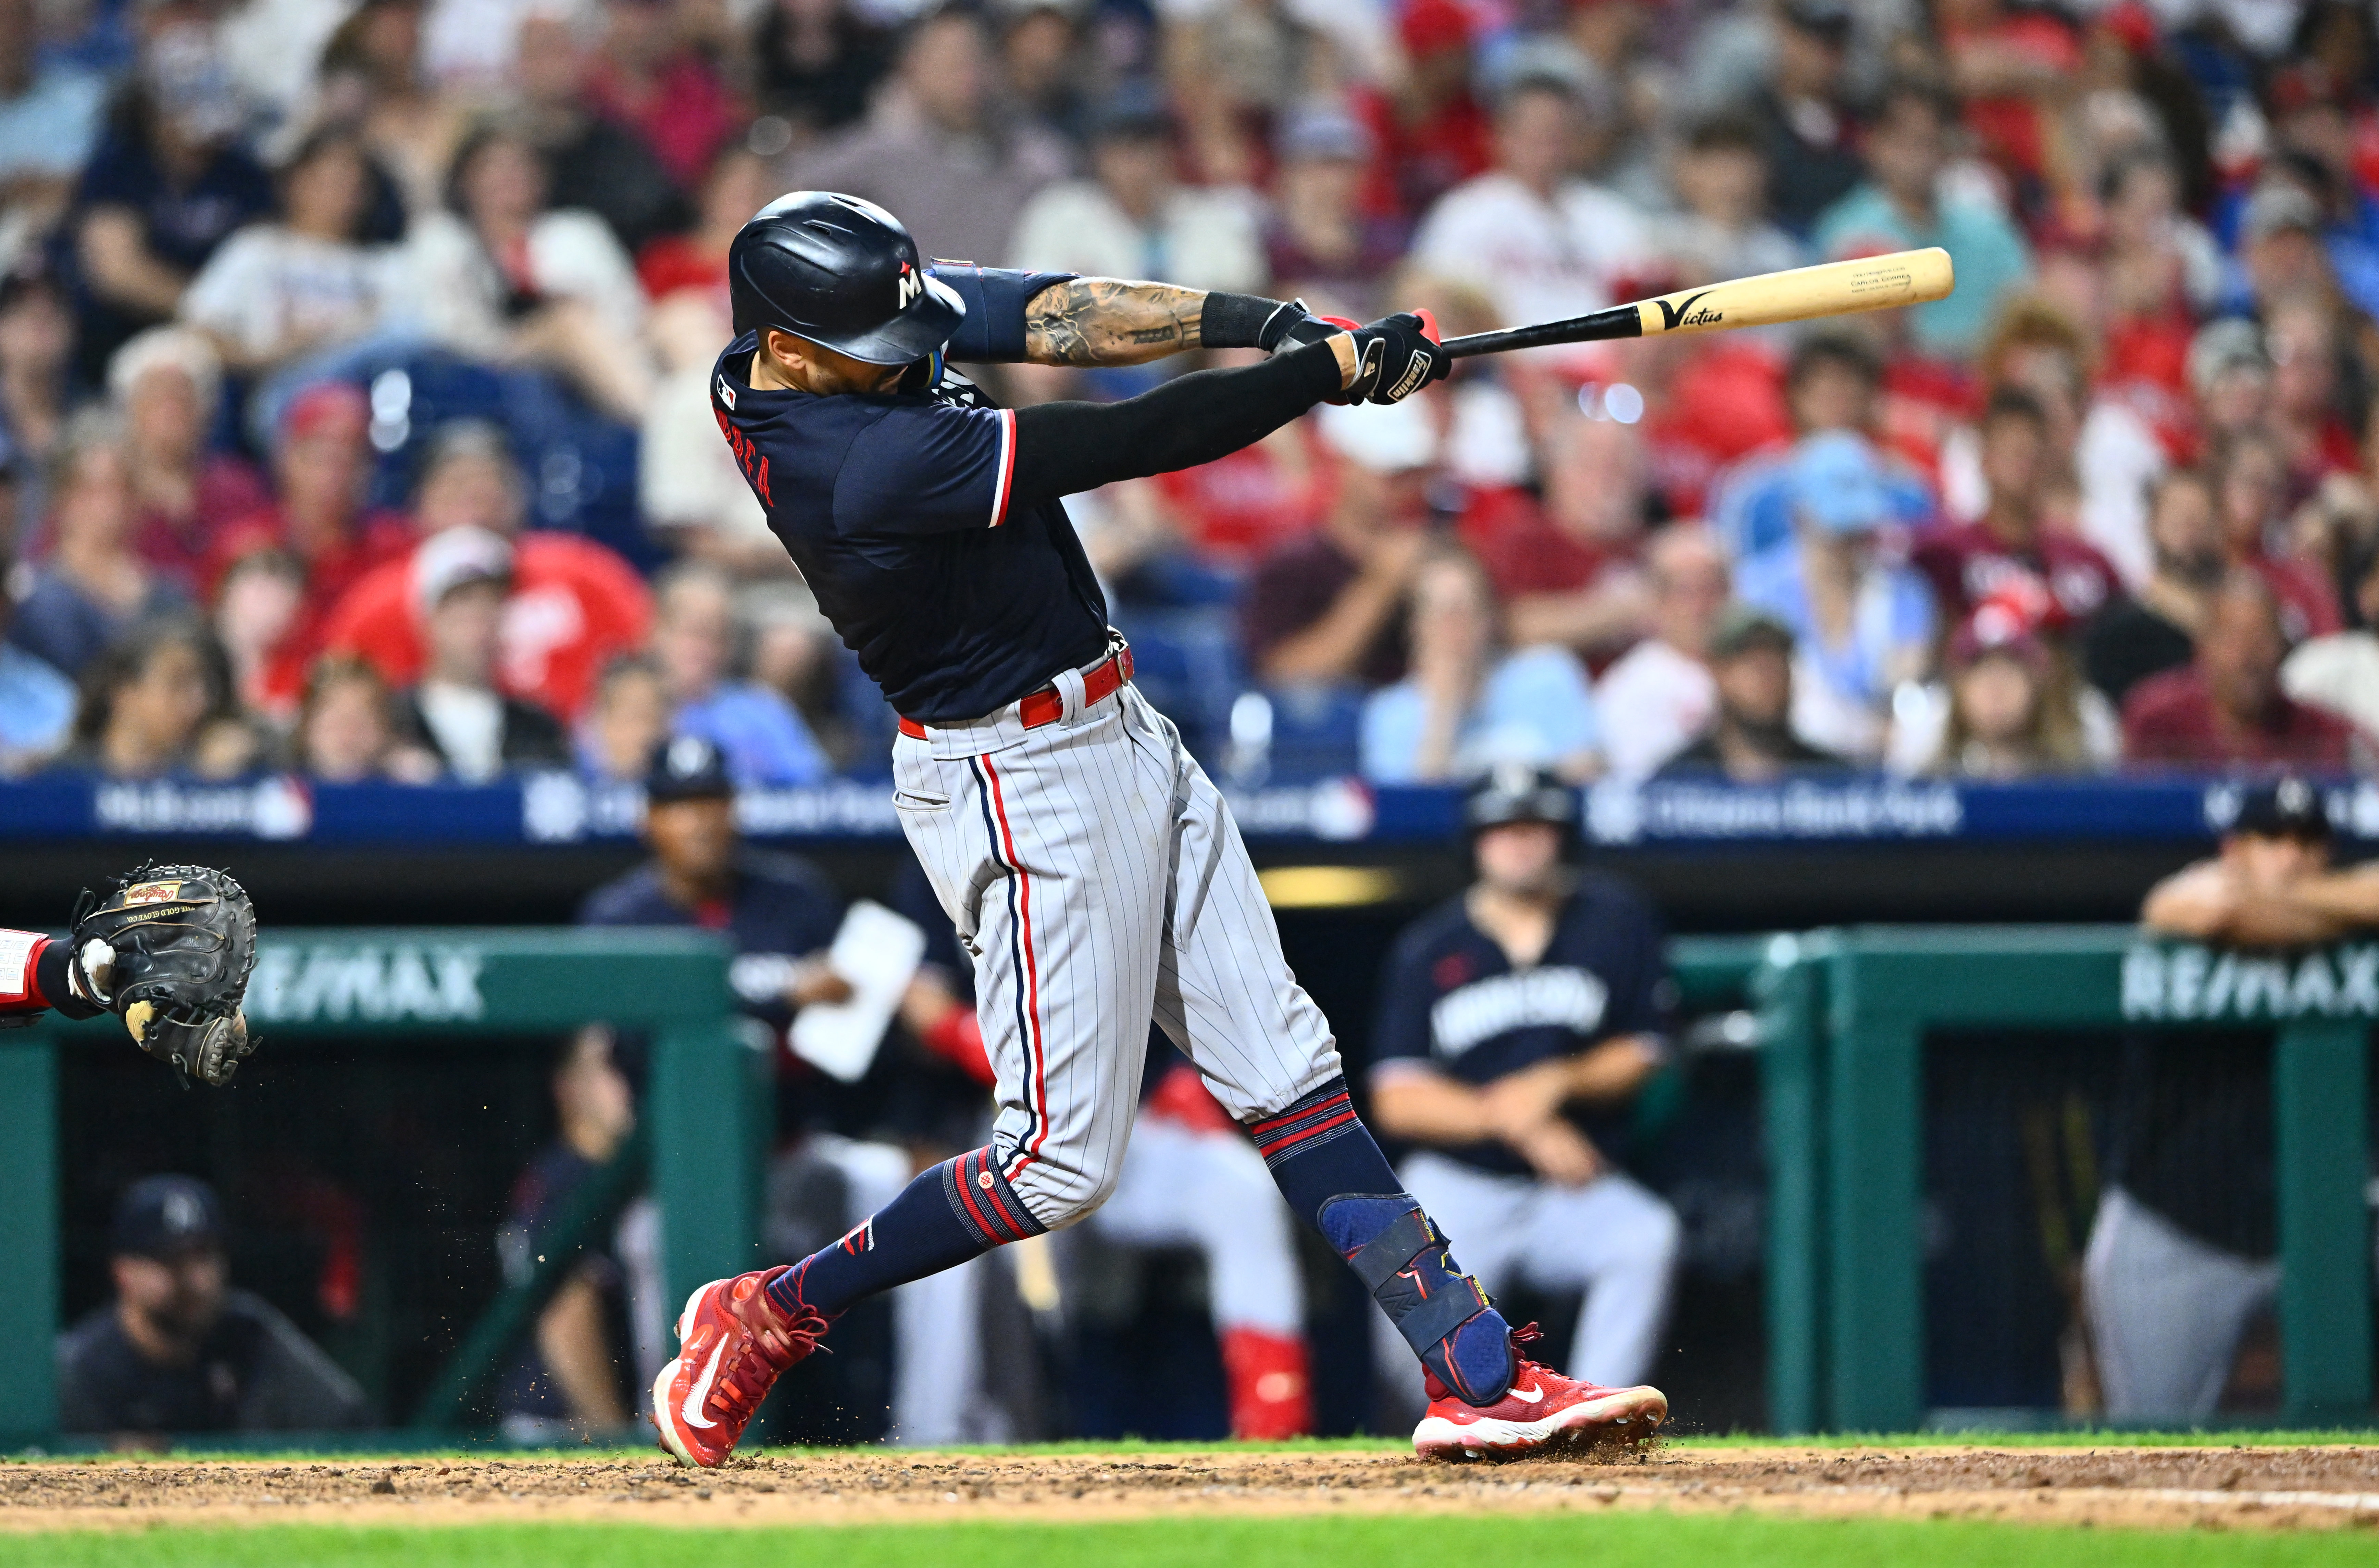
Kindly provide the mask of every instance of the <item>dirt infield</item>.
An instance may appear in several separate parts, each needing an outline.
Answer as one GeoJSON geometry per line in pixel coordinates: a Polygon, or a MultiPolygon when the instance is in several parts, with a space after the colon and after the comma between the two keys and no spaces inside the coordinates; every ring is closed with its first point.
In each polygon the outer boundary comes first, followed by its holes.
{"type": "Polygon", "coordinates": [[[708,1474],[635,1458],[193,1463],[137,1459],[0,1465],[0,1530],[283,1523],[371,1525],[543,1520],[624,1520],[695,1525],[847,1524],[1000,1518],[1071,1521],[1201,1514],[1643,1509],[1738,1510],[1902,1518],[1974,1517],[2016,1522],[2234,1528],[2379,1527],[2379,1447],[2097,1449],[1672,1449],[1604,1460],[1444,1466],[1380,1451],[1231,1451],[942,1455],[887,1450],[765,1454],[708,1474]]]}

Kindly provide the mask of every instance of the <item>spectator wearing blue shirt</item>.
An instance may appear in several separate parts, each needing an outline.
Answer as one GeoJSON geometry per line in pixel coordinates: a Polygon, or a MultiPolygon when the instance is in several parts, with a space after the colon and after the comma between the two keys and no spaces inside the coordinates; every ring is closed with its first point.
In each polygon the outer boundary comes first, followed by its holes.
{"type": "Polygon", "coordinates": [[[743,786],[781,786],[818,782],[831,776],[831,765],[800,715],[781,694],[756,683],[729,678],[737,657],[740,632],[731,581],[719,568],[706,562],[685,562],[666,573],[656,585],[651,649],[675,711],[673,732],[708,740],[725,754],[730,774],[743,786]]]}
{"type": "MultiPolygon", "coordinates": [[[[1768,448],[1743,459],[1713,488],[1708,514],[1713,529],[1738,561],[1791,541],[1793,535],[1793,475],[1794,461],[1807,440],[1832,431],[1866,434],[1878,427],[1882,363],[1866,337],[1853,331],[1819,330],[1797,341],[1786,369],[1785,400],[1796,438],[1793,443],[1768,448]]],[[[1900,520],[1912,525],[1925,522],[1934,511],[1932,494],[1923,476],[1906,464],[1880,452],[1886,487],[1900,520]]]]}
{"type": "Polygon", "coordinates": [[[78,416],[67,429],[52,462],[50,509],[29,587],[6,633],[9,641],[70,677],[78,677],[87,664],[128,627],[187,606],[177,588],[141,561],[131,544],[136,517],[128,459],[121,428],[112,417],[97,412],[78,416]]]}
{"type": "Polygon", "coordinates": [[[1501,763],[1552,767],[1576,779],[1595,771],[1599,732],[1588,679],[1573,654],[1546,644],[1509,652],[1500,650],[1496,607],[1486,573],[1469,553],[1450,547],[1428,557],[1416,571],[1410,596],[1411,669],[1404,681],[1372,693],[1365,702],[1361,729],[1361,761],[1364,776],[1379,783],[1406,784],[1473,777],[1501,763]]]}
{"type": "Polygon", "coordinates": [[[1934,612],[1929,590],[1914,570],[1884,555],[1878,535],[1896,516],[1878,455],[1862,437],[1840,431],[1806,441],[1793,464],[1794,541],[1742,564],[1735,587],[1742,600],[1771,614],[1793,633],[1797,645],[1794,729],[1826,749],[1871,759],[1883,750],[1890,697],[1899,682],[1922,675],[1932,638],[1934,612]]]}
{"type": "MultiPolygon", "coordinates": [[[[48,662],[13,645],[0,641],[0,777],[27,771],[63,747],[76,711],[77,694],[73,684],[48,662]]],[[[0,633],[4,633],[13,607],[6,592],[0,590],[0,633]]],[[[0,553],[0,582],[7,576],[8,561],[0,553]]],[[[9,488],[6,469],[0,469],[0,494],[9,488]]]]}
{"type": "Polygon", "coordinates": [[[106,96],[106,82],[100,73],[36,54],[38,27],[33,0],[0,0],[0,211],[21,211],[44,227],[62,211],[96,138],[106,96]]]}
{"type": "Polygon", "coordinates": [[[1817,225],[1816,243],[1821,256],[1836,259],[1938,246],[1951,255],[1959,285],[1950,296],[1908,309],[1914,345],[1924,354],[1950,359],[1970,357],[1981,343],[2003,298],[2023,284],[2033,269],[2028,248],[2004,213],[1990,203],[1941,189],[1949,134],[1958,118],[1953,103],[1928,83],[1904,78],[1886,85],[1865,149],[1870,180],[1829,210],[1817,225]]]}

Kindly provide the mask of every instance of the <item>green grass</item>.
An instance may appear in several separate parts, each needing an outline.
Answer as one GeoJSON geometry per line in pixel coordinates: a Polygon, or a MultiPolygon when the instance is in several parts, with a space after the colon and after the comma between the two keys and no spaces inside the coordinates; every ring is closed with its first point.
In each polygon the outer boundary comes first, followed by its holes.
{"type": "Polygon", "coordinates": [[[161,1529],[138,1534],[0,1537],[0,1568],[725,1568],[743,1563],[827,1562],[836,1568],[1270,1568],[1406,1562],[1420,1556],[1501,1568],[1672,1568],[1697,1562],[1776,1568],[1960,1568],[2021,1563],[2026,1568],[2357,1568],[2373,1561],[2373,1535],[2358,1529],[2292,1534],[2161,1532],[2007,1526],[1962,1521],[1909,1522],[1627,1514],[1386,1517],[1173,1518],[1072,1526],[999,1523],[720,1531],[646,1526],[505,1525],[356,1529],[291,1526],[244,1530],[161,1529]]]}

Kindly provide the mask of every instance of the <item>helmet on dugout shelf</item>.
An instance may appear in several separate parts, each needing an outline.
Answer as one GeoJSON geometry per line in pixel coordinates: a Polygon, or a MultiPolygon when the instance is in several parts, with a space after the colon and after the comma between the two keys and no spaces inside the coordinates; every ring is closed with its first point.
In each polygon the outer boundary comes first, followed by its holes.
{"type": "Polygon", "coordinates": [[[915,241],[898,218],[869,201],[832,192],[796,191],[778,199],[746,223],[731,243],[728,266],[735,332],[779,329],[872,365],[909,364],[941,350],[965,316],[964,303],[954,291],[928,274],[915,241]]]}

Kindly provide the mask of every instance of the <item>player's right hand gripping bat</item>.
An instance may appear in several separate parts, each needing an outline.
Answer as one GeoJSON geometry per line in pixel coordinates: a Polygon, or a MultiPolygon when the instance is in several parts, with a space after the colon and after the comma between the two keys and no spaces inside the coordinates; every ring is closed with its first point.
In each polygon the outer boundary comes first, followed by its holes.
{"type": "Polygon", "coordinates": [[[1613,307],[1572,319],[1455,338],[1443,344],[1445,354],[1454,358],[1542,346],[1773,324],[1926,303],[1949,296],[1955,283],[1951,259],[1944,249],[1933,247],[1840,261],[1745,278],[1613,307]]]}

